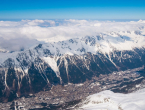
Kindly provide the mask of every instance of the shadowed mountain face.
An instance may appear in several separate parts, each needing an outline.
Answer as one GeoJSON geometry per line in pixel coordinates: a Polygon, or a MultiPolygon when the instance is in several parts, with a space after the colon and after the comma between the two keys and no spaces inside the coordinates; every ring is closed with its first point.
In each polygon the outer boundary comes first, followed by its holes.
{"type": "MultiPolygon", "coordinates": [[[[86,81],[86,80],[90,80],[94,77],[96,76],[97,77],[101,74],[108,74],[113,72],[114,71],[121,71],[129,69],[131,69],[139,67],[144,66],[145,62],[145,48],[135,48],[131,50],[118,50],[113,47],[113,51],[112,51],[108,53],[102,53],[104,52],[98,50],[94,53],[89,51],[85,46],[81,46],[84,48],[80,48],[76,49],[76,51],[82,53],[80,54],[68,54],[66,53],[64,54],[62,49],[71,51],[72,50],[68,45],[67,47],[65,42],[61,42],[61,49],[57,48],[59,47],[54,48],[55,46],[51,44],[47,45],[43,44],[45,45],[40,44],[34,48],[32,49],[21,52],[15,55],[15,57],[11,57],[2,62],[0,66],[0,101],[6,102],[8,101],[12,101],[15,97],[25,96],[31,93],[35,93],[40,91],[49,90],[51,89],[52,85],[65,84],[72,83],[76,84],[77,83],[82,83],[86,81]],[[54,54],[53,49],[55,49],[55,53],[54,54]]],[[[97,45],[95,39],[88,37],[88,39],[83,40],[87,46],[89,41],[89,47],[91,44],[92,48],[97,45]]],[[[78,42],[72,39],[68,41],[70,44],[78,42]]],[[[100,40],[101,38],[96,37],[100,40]]]]}

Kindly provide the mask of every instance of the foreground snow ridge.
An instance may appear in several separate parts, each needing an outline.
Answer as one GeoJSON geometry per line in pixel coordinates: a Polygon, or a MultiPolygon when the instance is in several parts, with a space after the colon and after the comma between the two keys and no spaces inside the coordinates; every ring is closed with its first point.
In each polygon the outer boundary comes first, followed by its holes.
{"type": "Polygon", "coordinates": [[[113,91],[106,90],[102,92],[92,95],[88,96],[85,101],[81,103],[81,105],[80,109],[87,110],[145,110],[145,89],[141,89],[143,90],[140,90],[136,92],[127,94],[117,93],[111,92],[113,91]]]}

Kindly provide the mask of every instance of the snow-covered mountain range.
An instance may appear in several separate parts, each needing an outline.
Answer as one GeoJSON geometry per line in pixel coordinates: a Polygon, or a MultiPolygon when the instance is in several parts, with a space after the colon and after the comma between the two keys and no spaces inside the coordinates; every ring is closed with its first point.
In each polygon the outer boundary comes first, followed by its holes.
{"type": "Polygon", "coordinates": [[[10,96],[14,97],[16,96],[18,97],[26,94],[38,92],[44,89],[50,89],[52,85],[59,84],[77,83],[81,83],[87,80],[92,79],[92,77],[97,76],[101,74],[108,74],[114,72],[112,71],[117,71],[131,69],[144,66],[145,64],[145,30],[143,26],[138,28],[138,30],[130,31],[119,31],[103,32],[99,33],[94,36],[85,36],[57,42],[52,42],[42,43],[31,47],[31,48],[18,51],[11,52],[4,50],[0,50],[0,93],[1,97],[7,97],[9,101],[10,96]]]}

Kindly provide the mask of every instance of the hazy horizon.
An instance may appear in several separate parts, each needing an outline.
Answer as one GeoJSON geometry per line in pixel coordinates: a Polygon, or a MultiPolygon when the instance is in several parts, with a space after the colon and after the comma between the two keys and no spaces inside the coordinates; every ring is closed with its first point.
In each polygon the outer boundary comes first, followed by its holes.
{"type": "Polygon", "coordinates": [[[111,21],[120,22],[125,22],[134,21],[145,20],[145,19],[0,19],[0,21],[13,21],[11,22],[15,21],[18,22],[24,20],[49,20],[58,21],[71,20],[81,20],[94,21],[109,21],[113,22],[111,21]]]}

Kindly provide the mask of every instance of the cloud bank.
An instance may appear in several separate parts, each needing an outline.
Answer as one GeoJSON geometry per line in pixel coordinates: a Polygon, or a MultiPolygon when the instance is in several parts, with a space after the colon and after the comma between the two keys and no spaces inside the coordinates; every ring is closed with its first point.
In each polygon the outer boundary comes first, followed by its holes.
{"type": "Polygon", "coordinates": [[[122,31],[132,31],[141,32],[145,34],[145,28],[144,30],[145,25],[145,21],[141,20],[137,21],[123,22],[107,21],[87,20],[77,20],[72,19],[68,20],[23,20],[15,22],[16,21],[0,21],[0,49],[3,49],[11,52],[12,51],[18,51],[26,49],[36,44],[46,42],[56,42],[69,39],[78,37],[91,36],[95,36],[101,33],[115,32],[122,31]]]}

